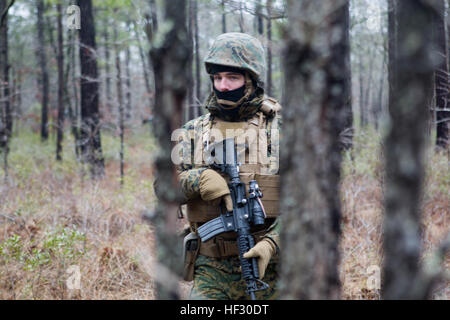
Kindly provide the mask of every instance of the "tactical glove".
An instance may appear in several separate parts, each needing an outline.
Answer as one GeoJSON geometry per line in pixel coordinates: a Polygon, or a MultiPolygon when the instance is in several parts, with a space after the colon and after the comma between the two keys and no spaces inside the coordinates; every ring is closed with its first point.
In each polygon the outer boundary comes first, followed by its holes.
{"type": "Polygon", "coordinates": [[[258,258],[257,262],[259,271],[259,278],[261,279],[264,277],[265,271],[269,262],[271,258],[276,252],[276,247],[274,243],[269,239],[265,238],[260,241],[251,249],[242,256],[247,259],[252,258],[258,258]]]}
{"type": "Polygon", "coordinates": [[[219,205],[222,198],[224,202],[228,211],[232,211],[232,200],[230,195],[230,191],[226,181],[220,174],[215,171],[211,169],[206,169],[208,170],[203,171],[200,177],[199,183],[200,195],[203,200],[208,201],[212,205],[219,205]]]}

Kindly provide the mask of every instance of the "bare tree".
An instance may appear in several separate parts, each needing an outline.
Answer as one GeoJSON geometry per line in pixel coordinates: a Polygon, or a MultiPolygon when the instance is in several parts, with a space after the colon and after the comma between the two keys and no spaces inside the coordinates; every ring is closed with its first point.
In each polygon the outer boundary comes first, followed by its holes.
{"type": "Polygon", "coordinates": [[[3,164],[5,175],[5,180],[7,179],[8,173],[8,168],[7,159],[9,151],[9,142],[12,131],[12,114],[10,106],[10,94],[8,52],[8,11],[14,3],[14,0],[9,1],[5,0],[0,0],[0,152],[3,153],[3,164]]]}
{"type": "Polygon", "coordinates": [[[240,31],[241,33],[245,33],[245,23],[243,13],[243,3],[244,2],[240,1],[239,6],[239,23],[240,31]]]}
{"type": "Polygon", "coordinates": [[[338,299],[340,295],[340,284],[338,271],[339,259],[338,242],[339,244],[341,213],[339,191],[341,152],[339,135],[345,129],[350,91],[348,60],[348,46],[342,46],[347,33],[348,23],[348,1],[324,0],[320,1],[290,0],[288,4],[288,24],[284,51],[286,102],[283,112],[283,138],[280,149],[281,190],[280,209],[283,229],[281,236],[282,257],[280,280],[280,299],[338,299]]]}
{"type": "Polygon", "coordinates": [[[99,103],[98,75],[97,64],[97,56],[95,36],[95,26],[92,11],[92,0],[78,0],[78,4],[81,12],[81,21],[83,21],[83,26],[80,30],[80,54],[81,76],[81,132],[80,136],[82,156],[83,161],[89,164],[92,178],[98,178],[104,176],[104,161],[102,153],[100,134],[99,103]]]}
{"type": "Polygon", "coordinates": [[[448,51],[448,47],[446,39],[445,12],[445,4],[444,0],[433,0],[433,4],[435,11],[433,18],[433,29],[434,55],[437,66],[435,72],[436,117],[436,127],[437,131],[436,138],[436,145],[445,149],[448,145],[449,135],[450,111],[445,111],[450,109],[448,101],[450,94],[449,70],[447,61],[448,51]]]}
{"type": "MultiPolygon", "coordinates": [[[[125,60],[126,82],[126,89],[127,87],[126,94],[126,113],[125,115],[127,120],[131,120],[132,108],[132,94],[131,89],[132,85],[131,80],[132,78],[130,64],[131,63],[131,59],[130,44],[126,45],[125,53],[125,57],[126,61],[125,60]]],[[[130,27],[131,23],[128,19],[127,24],[127,30],[130,34],[131,29],[130,27]]]]}
{"type": "Polygon", "coordinates": [[[181,254],[181,244],[176,234],[177,209],[183,198],[177,186],[176,170],[171,160],[171,132],[182,125],[182,120],[184,101],[186,94],[186,82],[188,78],[188,62],[191,49],[191,42],[188,37],[186,25],[186,10],[187,4],[186,0],[174,0],[164,2],[165,19],[171,27],[165,34],[163,41],[157,46],[153,45],[150,54],[155,75],[155,86],[154,133],[159,143],[161,150],[155,162],[160,200],[154,214],[151,217],[151,221],[156,225],[157,235],[159,267],[158,274],[160,274],[157,290],[159,299],[179,299],[177,278],[181,275],[182,268],[179,258],[181,254]]]}
{"type": "Polygon", "coordinates": [[[384,257],[382,295],[384,299],[425,299],[429,296],[435,277],[428,277],[420,267],[421,245],[421,228],[420,230],[422,188],[424,173],[424,152],[426,146],[429,96],[432,89],[434,64],[431,58],[432,41],[431,43],[433,9],[429,0],[407,1],[395,1],[390,1],[389,34],[390,42],[389,83],[389,97],[391,124],[384,142],[385,148],[386,173],[385,184],[384,257]]]}
{"type": "Polygon", "coordinates": [[[196,93],[195,100],[197,116],[201,114],[200,106],[198,105],[202,102],[201,83],[201,71],[202,65],[200,62],[200,51],[199,44],[198,9],[198,0],[192,0],[193,6],[193,10],[194,18],[193,16],[194,28],[194,40],[195,62],[195,68],[196,72],[195,77],[196,81],[195,82],[196,93]]]}
{"type": "MultiPolygon", "coordinates": [[[[78,41],[78,33],[74,33],[72,39],[72,43],[69,45],[72,47],[71,56],[71,66],[72,64],[71,74],[73,94],[73,99],[74,105],[73,112],[70,112],[69,115],[71,119],[71,130],[74,137],[75,143],[75,152],[78,162],[80,159],[81,154],[81,150],[80,129],[79,121],[80,115],[80,103],[78,87],[80,82],[80,79],[76,77],[77,62],[76,55],[76,45],[78,41]]],[[[71,111],[71,109],[68,110],[71,111]]]]}
{"type": "MultiPolygon", "coordinates": [[[[191,51],[189,55],[188,64],[188,77],[186,85],[187,87],[187,101],[184,116],[185,121],[193,119],[196,117],[195,111],[193,107],[194,105],[194,94],[193,71],[193,52],[191,51]]],[[[194,41],[193,37],[193,27],[194,23],[193,20],[194,16],[193,9],[193,4],[192,0],[187,0],[188,9],[187,12],[187,28],[188,38],[192,47],[194,41]]]]}
{"type": "Polygon", "coordinates": [[[104,52],[105,58],[105,100],[105,104],[108,111],[111,112],[112,110],[111,102],[112,98],[111,89],[110,63],[110,55],[109,30],[109,16],[107,12],[106,12],[104,16],[103,25],[104,52]]]}
{"type": "Polygon", "coordinates": [[[272,6],[272,0],[267,0],[267,14],[269,18],[267,20],[267,74],[266,89],[267,95],[271,96],[272,94],[272,40],[272,22],[271,18],[272,6]]]}
{"type": "Polygon", "coordinates": [[[48,139],[48,114],[49,92],[49,83],[47,65],[47,60],[45,46],[44,26],[43,17],[45,8],[44,5],[44,0],[37,0],[37,19],[38,41],[38,46],[37,50],[41,72],[42,91],[41,122],[41,139],[44,141],[48,139]]]}
{"type": "Polygon", "coordinates": [[[221,0],[222,19],[222,33],[226,33],[227,32],[226,19],[225,4],[225,0],[221,0]]]}
{"type": "Polygon", "coordinates": [[[262,9],[262,5],[261,0],[256,0],[255,6],[255,10],[254,17],[255,15],[254,22],[254,29],[256,30],[255,33],[257,33],[260,35],[264,34],[263,33],[263,22],[262,9]]]}
{"type": "Polygon", "coordinates": [[[148,61],[146,57],[147,57],[144,53],[144,51],[138,29],[136,23],[133,22],[134,30],[135,33],[138,46],[139,55],[141,59],[143,75],[144,75],[144,81],[147,94],[149,98],[150,105],[151,105],[152,99],[152,90],[150,84],[150,79],[148,61]]]}
{"type": "Polygon", "coordinates": [[[114,27],[114,52],[115,56],[116,76],[117,96],[118,102],[117,100],[119,115],[119,119],[120,141],[120,184],[122,188],[124,181],[124,104],[122,84],[122,76],[120,56],[120,49],[118,35],[118,27],[116,24],[114,27]]]}
{"type": "Polygon", "coordinates": [[[63,41],[62,18],[63,15],[61,2],[60,0],[57,4],[58,20],[57,18],[58,40],[58,53],[57,57],[58,73],[58,108],[57,131],[56,154],[56,159],[60,161],[62,160],[62,147],[64,124],[64,114],[65,110],[64,105],[64,89],[65,85],[64,78],[64,60],[63,41]]]}

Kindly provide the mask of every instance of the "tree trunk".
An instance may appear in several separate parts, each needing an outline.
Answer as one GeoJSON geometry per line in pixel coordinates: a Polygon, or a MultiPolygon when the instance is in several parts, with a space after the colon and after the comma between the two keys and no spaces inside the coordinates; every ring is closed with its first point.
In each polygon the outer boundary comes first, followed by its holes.
{"type": "Polygon", "coordinates": [[[226,21],[225,4],[225,0],[222,0],[221,2],[222,18],[222,33],[226,33],[227,32],[226,21]]]}
{"type": "Polygon", "coordinates": [[[103,34],[104,42],[105,66],[105,91],[106,89],[105,102],[106,108],[110,114],[112,112],[112,108],[111,103],[112,99],[111,88],[110,62],[110,58],[109,35],[108,30],[109,24],[108,19],[108,15],[107,13],[105,14],[104,23],[103,34]]]}
{"type": "Polygon", "coordinates": [[[369,122],[371,110],[372,101],[371,96],[372,98],[372,88],[373,72],[374,54],[374,50],[373,46],[370,46],[368,55],[369,63],[369,70],[367,80],[367,84],[365,89],[363,107],[364,105],[365,124],[367,125],[369,122]]]}
{"type": "Polygon", "coordinates": [[[0,151],[3,155],[3,166],[6,182],[8,175],[8,164],[7,159],[9,151],[9,143],[12,131],[12,116],[10,108],[9,75],[8,52],[8,11],[14,2],[13,1],[8,4],[6,0],[0,0],[0,151]]]}
{"type": "Polygon", "coordinates": [[[38,43],[38,54],[39,62],[41,70],[42,94],[41,121],[41,139],[44,141],[48,139],[48,115],[49,93],[49,83],[47,67],[47,60],[45,47],[44,24],[43,20],[44,10],[44,0],[38,0],[37,5],[37,15],[38,43]]]}
{"type": "Polygon", "coordinates": [[[134,22],[134,28],[138,45],[138,49],[142,64],[143,73],[145,86],[149,100],[150,106],[152,102],[152,90],[150,86],[149,66],[147,64],[146,56],[144,52],[138,30],[137,26],[134,22]]]}
{"type": "Polygon", "coordinates": [[[258,33],[259,35],[263,35],[263,18],[261,13],[262,9],[262,7],[261,0],[257,0],[255,6],[255,19],[254,21],[255,33],[258,33]]]}
{"type": "Polygon", "coordinates": [[[65,111],[63,98],[64,96],[64,62],[63,41],[62,18],[63,15],[61,2],[57,3],[58,19],[57,25],[58,31],[58,54],[57,58],[58,72],[58,115],[57,128],[56,159],[61,162],[62,158],[61,154],[62,152],[62,147],[64,124],[64,113],[65,111]]]}
{"type": "MultiPolygon", "coordinates": [[[[66,66],[64,76],[64,83],[66,84],[64,87],[64,102],[68,109],[68,114],[70,122],[71,128],[71,132],[73,136],[75,144],[75,151],[76,159],[79,160],[78,146],[77,148],[78,138],[78,134],[76,126],[76,112],[72,104],[72,99],[70,95],[69,88],[69,77],[75,68],[76,67],[74,58],[73,57],[75,49],[73,44],[74,40],[75,32],[68,32],[67,47],[66,57],[69,57],[66,61],[66,66]]],[[[75,108],[76,110],[77,97],[72,98],[75,102],[75,108]]]]}
{"type": "MultiPolygon", "coordinates": [[[[17,121],[21,117],[23,113],[22,108],[22,87],[23,77],[22,79],[23,73],[23,66],[22,64],[22,68],[18,70],[17,75],[17,100],[16,111],[17,121]]],[[[20,53],[19,56],[21,61],[23,61],[23,55],[24,49],[23,45],[20,49],[20,53]]]]}
{"type": "Polygon", "coordinates": [[[436,141],[436,145],[445,149],[448,145],[449,135],[450,111],[444,111],[444,109],[450,110],[450,105],[448,102],[450,86],[449,77],[449,72],[447,63],[448,49],[446,38],[445,17],[445,4],[444,0],[433,0],[436,11],[433,17],[433,28],[434,56],[437,66],[435,73],[436,119],[436,126],[437,130],[436,141]]]}
{"type": "MultiPolygon", "coordinates": [[[[194,107],[194,94],[193,71],[193,52],[191,51],[189,56],[188,63],[188,76],[186,85],[187,87],[187,97],[188,97],[185,110],[185,116],[184,118],[186,122],[196,117],[194,107]]],[[[187,0],[188,9],[187,16],[187,26],[188,38],[192,47],[193,45],[193,16],[194,18],[192,0],[187,0]]]]}
{"type": "Polygon", "coordinates": [[[119,119],[120,141],[120,184],[122,188],[124,181],[124,108],[122,86],[122,78],[120,58],[120,52],[118,40],[118,35],[117,26],[114,26],[114,39],[115,61],[117,78],[116,79],[117,91],[118,103],[119,119]]]}
{"type": "Polygon", "coordinates": [[[352,146],[354,133],[353,122],[352,97],[352,86],[350,52],[350,1],[346,0],[340,10],[339,16],[341,27],[344,31],[344,35],[340,42],[336,44],[336,48],[339,52],[339,58],[342,59],[342,70],[344,79],[341,81],[345,82],[342,84],[345,91],[342,94],[342,98],[343,108],[342,112],[343,122],[343,129],[340,133],[340,144],[343,149],[348,149],[352,146]]]}
{"type": "MultiPolygon", "coordinates": [[[[130,49],[130,45],[128,44],[126,48],[126,53],[125,51],[126,58],[126,62],[125,66],[126,70],[126,89],[127,87],[126,94],[126,118],[128,121],[131,119],[132,109],[132,103],[131,86],[132,88],[131,81],[131,73],[130,64],[131,58],[130,49]]],[[[130,29],[131,22],[127,20],[127,29],[130,34],[131,31],[131,27],[130,29]]]]}
{"type": "Polygon", "coordinates": [[[389,31],[390,40],[395,39],[390,45],[395,51],[388,54],[395,59],[390,62],[389,79],[389,97],[391,121],[384,143],[385,147],[386,168],[384,236],[384,258],[382,295],[384,299],[426,299],[430,292],[430,283],[425,280],[421,273],[419,262],[421,255],[421,232],[420,228],[422,188],[424,173],[424,153],[426,145],[429,94],[432,89],[433,71],[434,67],[431,57],[432,10],[427,1],[396,1],[394,15],[388,26],[397,28],[389,31]]]}
{"type": "Polygon", "coordinates": [[[1,46],[4,51],[0,56],[4,57],[3,74],[3,83],[4,87],[3,98],[5,99],[4,103],[5,105],[6,133],[8,136],[8,141],[10,138],[12,133],[13,125],[13,121],[12,110],[10,102],[10,97],[11,91],[10,89],[11,85],[9,75],[9,71],[10,67],[8,57],[9,53],[8,26],[8,15],[5,15],[2,26],[0,26],[1,33],[4,33],[1,37],[3,43],[1,46]]]}
{"type": "Polygon", "coordinates": [[[361,127],[365,127],[367,123],[366,110],[366,106],[364,105],[365,101],[364,96],[364,79],[363,75],[365,70],[364,71],[363,58],[363,53],[361,52],[362,48],[360,48],[359,51],[358,55],[359,65],[359,87],[360,91],[359,93],[360,121],[360,125],[361,127]]]}
{"type": "Polygon", "coordinates": [[[283,110],[283,139],[281,143],[281,188],[280,211],[282,215],[281,251],[280,299],[338,299],[340,295],[340,283],[338,271],[339,259],[338,245],[339,241],[341,212],[339,191],[341,152],[339,135],[345,129],[350,89],[348,70],[348,46],[342,45],[347,33],[348,1],[324,0],[320,1],[290,0],[288,4],[288,28],[286,34],[284,53],[284,61],[286,92],[286,104],[283,110]]]}
{"type": "Polygon", "coordinates": [[[388,75],[389,91],[388,106],[387,110],[390,115],[390,108],[393,104],[393,97],[394,87],[396,83],[396,74],[397,76],[396,67],[397,56],[396,58],[397,51],[396,47],[397,43],[397,23],[396,19],[397,5],[397,0],[388,0],[388,75]]]}
{"type": "Polygon", "coordinates": [[[272,0],[267,0],[267,13],[268,17],[267,22],[267,78],[266,87],[267,95],[270,96],[272,95],[272,23],[271,18],[272,4],[272,0]]]}
{"type": "Polygon", "coordinates": [[[80,30],[80,54],[81,76],[81,143],[82,157],[84,162],[86,162],[90,165],[91,177],[95,179],[104,176],[104,161],[102,153],[100,134],[99,107],[98,73],[96,56],[95,27],[92,11],[92,0],[77,0],[81,10],[81,19],[83,26],[80,30]]]}
{"type": "Polygon", "coordinates": [[[195,101],[196,117],[201,116],[201,104],[203,100],[201,90],[201,70],[203,66],[200,61],[199,39],[198,16],[198,4],[197,0],[191,0],[193,3],[194,9],[193,7],[194,13],[194,35],[195,57],[196,72],[195,77],[196,78],[195,85],[196,93],[195,97],[195,101]]]}
{"type": "Polygon", "coordinates": [[[244,2],[240,1],[239,6],[239,23],[240,31],[241,33],[245,33],[245,25],[243,13],[243,3],[244,2]]]}
{"type": "Polygon", "coordinates": [[[383,56],[379,81],[379,88],[377,101],[374,104],[373,110],[374,112],[373,116],[374,118],[375,129],[377,130],[379,129],[379,125],[380,117],[383,111],[384,100],[383,97],[384,88],[385,74],[385,69],[387,57],[387,41],[384,41],[383,50],[383,56]]]}
{"type": "Polygon", "coordinates": [[[80,114],[80,110],[78,92],[79,79],[76,76],[76,70],[77,66],[76,61],[76,46],[78,33],[74,33],[73,36],[71,45],[72,47],[71,57],[72,73],[71,77],[72,79],[73,91],[74,103],[74,107],[72,115],[70,115],[71,119],[71,125],[72,135],[74,136],[75,144],[75,153],[78,162],[80,160],[81,152],[80,128],[79,122],[80,114]]]}
{"type": "Polygon", "coordinates": [[[178,186],[178,182],[175,168],[171,160],[171,153],[172,145],[170,137],[173,130],[181,127],[184,101],[186,94],[186,83],[189,71],[188,66],[189,55],[192,50],[186,28],[186,1],[182,0],[164,1],[165,20],[172,22],[171,29],[166,32],[163,42],[158,46],[152,46],[150,53],[155,74],[155,103],[153,129],[161,149],[155,163],[159,189],[163,192],[155,212],[151,218],[156,227],[158,248],[158,273],[157,293],[158,299],[176,299],[180,297],[178,291],[178,280],[182,270],[180,262],[181,252],[181,244],[177,235],[176,221],[177,217],[177,209],[183,198],[178,186]]]}
{"type": "Polygon", "coordinates": [[[8,13],[3,16],[3,12],[7,9],[7,0],[0,0],[0,14],[2,19],[2,23],[0,26],[0,97],[1,115],[1,119],[0,128],[2,136],[1,140],[2,144],[2,148],[6,146],[9,140],[10,133],[9,122],[10,105],[9,88],[9,76],[8,53],[8,13]]]}
{"type": "MultiPolygon", "coordinates": [[[[16,122],[13,120],[17,120],[17,116],[15,112],[16,108],[16,94],[17,86],[16,71],[15,69],[12,65],[10,75],[11,79],[12,79],[10,83],[10,92],[9,99],[10,107],[12,114],[13,122],[16,122]]],[[[17,130],[17,125],[16,127],[16,132],[17,130]]]]}

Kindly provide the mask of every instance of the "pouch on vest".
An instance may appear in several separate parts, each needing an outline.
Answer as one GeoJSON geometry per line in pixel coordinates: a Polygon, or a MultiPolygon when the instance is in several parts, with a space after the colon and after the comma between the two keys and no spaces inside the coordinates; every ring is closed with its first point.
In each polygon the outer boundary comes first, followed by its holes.
{"type": "Polygon", "coordinates": [[[200,239],[196,233],[191,232],[186,236],[184,237],[183,246],[183,259],[184,263],[183,272],[183,279],[186,281],[192,281],[194,277],[194,270],[195,262],[199,253],[200,245],[200,239]]]}

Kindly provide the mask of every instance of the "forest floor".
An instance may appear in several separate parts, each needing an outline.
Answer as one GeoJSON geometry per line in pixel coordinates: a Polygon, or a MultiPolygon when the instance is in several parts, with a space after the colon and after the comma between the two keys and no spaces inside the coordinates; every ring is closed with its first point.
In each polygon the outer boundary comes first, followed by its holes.
{"type": "MultiPolygon", "coordinates": [[[[144,127],[127,133],[125,155],[125,184],[120,188],[119,159],[119,139],[111,134],[102,134],[102,145],[105,159],[106,177],[94,183],[82,175],[86,172],[76,161],[71,140],[67,133],[62,162],[56,162],[54,138],[42,144],[39,135],[24,131],[12,139],[7,183],[3,182],[4,171],[0,170],[0,299],[155,299],[154,233],[152,227],[142,219],[142,213],[153,208],[157,202],[152,188],[153,178],[152,160],[157,150],[153,139],[149,138],[149,127],[144,127]]],[[[366,133],[355,139],[353,150],[345,155],[343,165],[343,176],[341,189],[343,210],[340,269],[343,299],[380,299],[379,276],[382,263],[382,166],[379,137],[366,133]]],[[[427,258],[443,239],[450,227],[450,176],[447,154],[431,152],[427,157],[427,172],[423,205],[423,260],[427,258]]],[[[433,299],[450,299],[450,281],[444,281],[434,289],[433,299]]],[[[188,296],[190,283],[180,282],[183,298],[188,296]]],[[[450,257],[446,258],[444,268],[450,271],[450,257]]]]}

